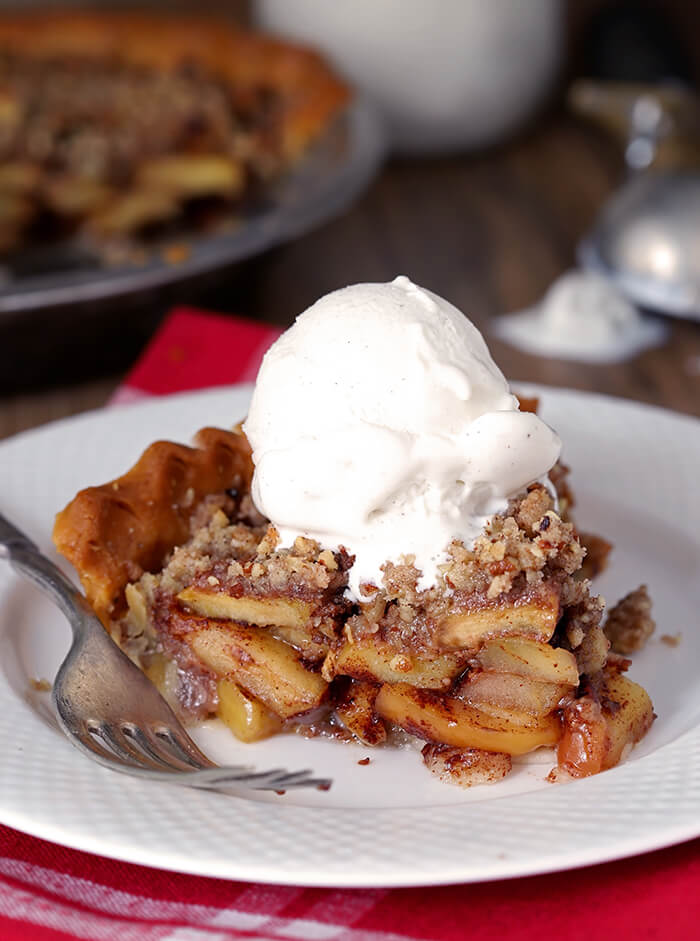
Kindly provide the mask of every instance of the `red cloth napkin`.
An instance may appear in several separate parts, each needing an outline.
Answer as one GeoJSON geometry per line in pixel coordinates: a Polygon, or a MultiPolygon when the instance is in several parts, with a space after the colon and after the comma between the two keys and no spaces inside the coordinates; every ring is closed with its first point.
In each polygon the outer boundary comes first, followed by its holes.
{"type": "MultiPolygon", "coordinates": [[[[631,859],[564,873],[474,885],[402,890],[333,890],[267,886],[176,874],[112,860],[51,844],[0,825],[0,941],[57,941],[69,939],[98,939],[104,941],[226,941],[230,939],[296,939],[300,941],[496,941],[550,941],[689,939],[700,936],[700,840],[631,859]]],[[[253,379],[266,348],[281,331],[249,321],[178,309],[170,315],[114,399],[119,401],[253,379]]]]}
{"type": "Polygon", "coordinates": [[[112,398],[113,404],[138,400],[153,395],[162,395],[230,384],[254,381],[262,358],[267,349],[282,332],[280,328],[233,316],[224,317],[180,306],[171,312],[132,369],[125,381],[112,398]]]}

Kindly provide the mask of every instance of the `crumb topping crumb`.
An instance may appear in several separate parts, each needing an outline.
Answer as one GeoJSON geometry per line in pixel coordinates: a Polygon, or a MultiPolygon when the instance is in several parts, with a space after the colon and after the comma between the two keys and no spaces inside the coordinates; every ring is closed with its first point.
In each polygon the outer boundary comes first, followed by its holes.
{"type": "Polygon", "coordinates": [[[611,642],[612,648],[615,652],[626,654],[635,652],[642,649],[655,630],[655,622],[651,615],[651,602],[646,585],[642,585],[623,597],[615,606],[610,609],[604,628],[605,634],[611,642]]]}

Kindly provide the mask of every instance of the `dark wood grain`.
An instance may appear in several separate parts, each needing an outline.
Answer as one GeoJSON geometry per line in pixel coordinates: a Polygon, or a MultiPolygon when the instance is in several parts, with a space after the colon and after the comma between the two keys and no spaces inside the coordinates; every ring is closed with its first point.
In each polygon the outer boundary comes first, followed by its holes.
{"type": "Polygon", "coordinates": [[[666,345],[614,366],[593,366],[526,355],[493,338],[491,328],[497,315],[533,304],[560,273],[575,264],[575,246],[623,174],[617,149],[596,131],[568,117],[555,116],[539,129],[502,150],[468,158],[392,162],[357,205],[343,217],[256,262],[241,283],[235,284],[228,295],[215,294],[210,300],[222,307],[252,311],[261,318],[285,325],[322,293],[356,281],[389,280],[400,272],[449,299],[471,317],[487,336],[494,356],[509,377],[633,398],[700,416],[700,324],[670,320],[670,335],[666,345]]]}
{"type": "MultiPolygon", "coordinates": [[[[225,312],[234,312],[285,325],[322,294],[355,281],[385,281],[401,273],[446,297],[470,316],[485,333],[497,362],[511,379],[535,381],[632,398],[700,416],[700,324],[673,320],[666,345],[614,366],[592,366],[526,355],[491,337],[491,327],[499,314],[527,306],[539,298],[555,277],[574,263],[576,243],[592,222],[601,205],[621,178],[622,168],[617,148],[592,128],[557,112],[541,122],[537,129],[500,149],[479,155],[430,160],[396,160],[388,164],[370,188],[349,212],[319,229],[241,266],[222,284],[202,290],[195,301],[225,312]]],[[[7,396],[0,401],[0,437],[40,422],[101,404],[120,379],[119,375],[82,385],[71,385],[33,395],[7,396]]],[[[148,311],[149,322],[156,321],[153,308],[148,311]]],[[[138,351],[124,348],[129,358],[138,351]]]]}

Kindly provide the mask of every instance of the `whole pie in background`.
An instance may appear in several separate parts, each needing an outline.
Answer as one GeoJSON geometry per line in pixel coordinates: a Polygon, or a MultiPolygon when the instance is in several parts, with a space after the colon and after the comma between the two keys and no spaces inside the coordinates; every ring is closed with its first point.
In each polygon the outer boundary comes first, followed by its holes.
{"type": "Polygon", "coordinates": [[[347,88],[316,53],[224,23],[201,18],[119,13],[79,12],[0,16],[0,251],[6,253],[30,243],[77,234],[96,244],[130,238],[184,222],[201,230],[224,207],[243,207],[264,198],[266,187],[290,168],[337,116],[349,98],[347,88]]]}

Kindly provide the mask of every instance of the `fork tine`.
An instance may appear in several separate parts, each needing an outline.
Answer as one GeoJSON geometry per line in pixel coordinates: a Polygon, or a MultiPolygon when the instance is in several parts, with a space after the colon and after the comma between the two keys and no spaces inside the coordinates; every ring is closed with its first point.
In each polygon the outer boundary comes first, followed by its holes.
{"type": "Polygon", "coordinates": [[[117,765],[119,769],[128,769],[134,765],[126,762],[124,760],[105,747],[94,737],[94,733],[87,723],[83,723],[80,727],[71,727],[70,731],[71,741],[83,750],[89,751],[95,757],[103,763],[109,765],[117,765]]]}
{"type": "Polygon", "coordinates": [[[123,722],[121,726],[121,730],[125,737],[131,740],[135,747],[142,751],[146,757],[160,769],[169,772],[177,772],[190,771],[191,767],[172,754],[165,751],[156,737],[148,734],[148,730],[144,729],[132,722],[123,722]]]}
{"type": "Polygon", "coordinates": [[[330,788],[332,780],[324,778],[314,778],[310,770],[291,772],[278,768],[262,772],[252,772],[244,768],[227,768],[206,769],[188,774],[186,783],[199,788],[210,789],[221,789],[237,785],[256,790],[283,790],[299,787],[315,787],[326,790],[330,788]]]}
{"type": "MultiPolygon", "coordinates": [[[[259,781],[266,785],[270,775],[266,772],[255,772],[245,766],[233,766],[222,768],[210,768],[193,771],[183,776],[183,783],[202,789],[214,790],[225,789],[237,785],[259,789],[259,781]]],[[[277,775],[277,769],[272,773],[277,775]]]]}
{"type": "Polygon", "coordinates": [[[243,780],[252,784],[270,780],[275,780],[279,775],[284,773],[284,769],[275,768],[268,771],[241,770],[240,773],[233,772],[229,769],[228,774],[218,775],[214,773],[200,773],[201,778],[223,783],[230,781],[234,783],[238,783],[243,780]]]}
{"type": "MultiPolygon", "coordinates": [[[[313,772],[310,768],[296,772],[285,772],[274,778],[274,785],[284,788],[292,788],[298,786],[308,786],[309,783],[316,783],[316,779],[313,776],[313,772]]],[[[327,783],[327,779],[318,779],[318,783],[327,783]]]]}
{"type": "Polygon", "coordinates": [[[116,726],[104,722],[93,730],[93,735],[99,735],[116,755],[124,761],[136,766],[157,770],[163,770],[165,764],[161,761],[154,759],[151,754],[139,748],[128,735],[124,734],[123,730],[116,726]]]}
{"type": "Polygon", "coordinates": [[[321,790],[329,790],[332,785],[332,780],[325,778],[315,778],[311,770],[296,772],[286,772],[282,774],[271,777],[269,781],[262,781],[258,784],[254,783],[250,784],[257,789],[285,790],[304,787],[315,787],[321,790]]]}
{"type": "Polygon", "coordinates": [[[188,735],[182,730],[174,729],[169,726],[162,725],[157,727],[152,727],[152,732],[160,741],[168,745],[181,762],[196,770],[218,767],[203,754],[188,735]]]}
{"type": "Polygon", "coordinates": [[[95,737],[97,730],[90,730],[86,725],[81,734],[75,733],[72,739],[73,743],[83,750],[89,751],[98,762],[114,770],[176,784],[190,786],[203,790],[227,792],[237,785],[245,789],[276,791],[305,787],[313,787],[327,791],[332,785],[332,779],[309,777],[310,771],[286,772],[283,768],[262,772],[252,772],[245,766],[216,767],[183,771],[162,765],[157,768],[149,767],[143,762],[137,765],[132,761],[126,761],[114,752],[105,748],[95,737]]]}

